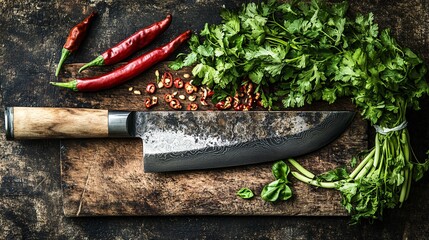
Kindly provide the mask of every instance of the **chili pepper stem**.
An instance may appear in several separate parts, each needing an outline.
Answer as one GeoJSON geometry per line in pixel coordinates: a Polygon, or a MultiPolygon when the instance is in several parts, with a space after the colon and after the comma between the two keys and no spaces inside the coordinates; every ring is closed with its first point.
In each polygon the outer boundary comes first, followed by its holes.
{"type": "Polygon", "coordinates": [[[55,75],[57,77],[65,60],[66,60],[71,53],[72,52],[64,48],[62,48],[62,50],[61,57],[56,70],[55,75]]]}
{"type": "Polygon", "coordinates": [[[79,73],[85,69],[92,66],[100,66],[104,65],[104,59],[101,55],[99,56],[90,62],[82,66],[78,71],[79,73]]]}
{"type": "Polygon", "coordinates": [[[74,81],[64,82],[50,82],[51,85],[70,89],[74,91],[78,91],[77,86],[77,82],[78,84],[77,80],[72,80],[74,81]]]}

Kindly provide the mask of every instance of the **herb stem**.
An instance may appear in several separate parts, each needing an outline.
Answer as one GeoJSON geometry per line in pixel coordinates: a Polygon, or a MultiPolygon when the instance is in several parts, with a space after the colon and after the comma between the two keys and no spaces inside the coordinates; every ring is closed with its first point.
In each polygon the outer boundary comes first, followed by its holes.
{"type": "Polygon", "coordinates": [[[356,176],[354,179],[356,180],[361,178],[363,177],[370,171],[373,166],[372,167],[373,162],[373,158],[370,158],[361,171],[356,176]]]}
{"type": "Polygon", "coordinates": [[[372,165],[369,172],[367,174],[368,177],[371,177],[375,179],[376,178],[375,174],[376,172],[376,168],[372,165]]]}
{"type": "Polygon", "coordinates": [[[264,39],[271,41],[282,44],[283,45],[287,47],[289,47],[289,43],[281,39],[273,37],[268,36],[264,39]]]}
{"type": "Polygon", "coordinates": [[[306,169],[296,161],[293,159],[288,159],[289,163],[297,169],[300,173],[309,178],[312,179],[316,176],[315,175],[306,169]]]}
{"type": "Polygon", "coordinates": [[[406,170],[402,170],[401,173],[404,176],[404,180],[401,186],[401,190],[400,194],[399,201],[401,204],[405,201],[407,192],[409,177],[409,173],[408,169],[404,169],[406,170]]]}
{"type": "Polygon", "coordinates": [[[375,140],[375,148],[374,163],[374,167],[377,167],[379,162],[380,156],[380,141],[379,137],[380,133],[376,133],[375,140]]]}
{"type": "Polygon", "coordinates": [[[408,184],[406,193],[405,200],[407,200],[409,196],[411,188],[412,179],[413,167],[415,165],[411,164],[410,163],[409,173],[408,180],[408,184]]]}
{"type": "Polygon", "coordinates": [[[339,184],[339,182],[338,181],[332,182],[323,182],[317,181],[307,177],[302,174],[298,172],[293,172],[295,171],[291,172],[294,177],[303,182],[317,187],[328,188],[336,188],[339,184]]]}
{"type": "Polygon", "coordinates": [[[375,149],[373,149],[362,161],[355,169],[350,175],[350,178],[354,179],[356,175],[360,172],[365,165],[366,165],[370,158],[372,158],[375,152],[375,149]]]}
{"type": "Polygon", "coordinates": [[[274,14],[274,12],[272,16],[273,20],[268,22],[272,23],[276,24],[275,25],[279,27],[286,32],[288,32],[288,31],[284,26],[277,22],[275,18],[274,14]]]}

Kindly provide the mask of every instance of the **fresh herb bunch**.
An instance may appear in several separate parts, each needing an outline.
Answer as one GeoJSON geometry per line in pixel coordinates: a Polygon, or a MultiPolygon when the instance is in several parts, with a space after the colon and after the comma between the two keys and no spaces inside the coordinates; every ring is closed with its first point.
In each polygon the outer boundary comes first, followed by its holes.
{"type": "Polygon", "coordinates": [[[228,96],[232,96],[245,79],[250,79],[255,85],[255,92],[261,92],[263,106],[271,109],[276,101],[281,101],[284,107],[300,107],[318,100],[323,100],[333,104],[340,97],[351,96],[353,100],[362,110],[363,116],[374,124],[388,126],[395,125],[399,108],[398,99],[405,101],[407,106],[418,110],[418,98],[429,93],[428,85],[424,79],[426,68],[421,59],[409,49],[400,47],[387,30],[379,31],[378,25],[373,22],[373,14],[357,16],[353,21],[346,17],[348,2],[326,4],[321,1],[313,0],[310,4],[299,1],[281,4],[276,1],[245,4],[239,12],[233,12],[225,9],[221,14],[223,20],[221,24],[215,25],[206,24],[199,36],[193,35],[189,42],[191,53],[181,55],[169,66],[174,69],[195,65],[192,72],[200,83],[213,88],[215,93],[214,100],[220,100],[228,96]]]}
{"type": "Polygon", "coordinates": [[[352,173],[348,174],[338,170],[327,173],[328,179],[318,177],[296,164],[298,172],[291,172],[295,177],[312,185],[338,189],[343,196],[342,203],[352,215],[354,223],[363,218],[381,218],[384,208],[400,205],[408,197],[412,176],[417,181],[429,167],[429,162],[417,163],[411,148],[410,139],[406,125],[406,109],[419,110],[419,98],[429,94],[429,86],[425,79],[426,67],[423,61],[409,49],[401,47],[392,36],[389,30],[379,30],[372,13],[365,15],[358,15],[353,19],[347,17],[348,2],[333,3],[329,4],[322,1],[314,0],[310,2],[293,1],[286,3],[274,1],[246,4],[237,12],[225,10],[221,13],[222,23],[215,25],[206,24],[199,36],[194,35],[189,42],[191,53],[181,55],[169,66],[175,69],[194,65],[192,73],[201,84],[211,87],[215,91],[214,101],[218,101],[234,94],[243,82],[250,81],[256,86],[254,91],[261,94],[263,106],[269,109],[275,109],[278,103],[285,108],[303,106],[320,100],[333,103],[339,98],[350,97],[356,105],[364,118],[377,128],[375,146],[366,153],[359,164],[352,173]]]}

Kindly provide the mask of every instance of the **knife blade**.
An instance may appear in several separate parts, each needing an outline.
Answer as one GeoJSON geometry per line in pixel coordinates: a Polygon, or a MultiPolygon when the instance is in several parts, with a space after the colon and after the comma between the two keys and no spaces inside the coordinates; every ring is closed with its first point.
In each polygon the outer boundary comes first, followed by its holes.
{"type": "Polygon", "coordinates": [[[5,113],[5,126],[7,139],[74,138],[139,137],[143,140],[143,159],[145,172],[161,172],[229,167],[273,161],[303,155],[314,151],[328,144],[341,135],[352,121],[355,113],[348,111],[248,111],[244,112],[226,111],[150,111],[136,112],[73,108],[44,108],[22,107],[7,107],[5,113]]]}

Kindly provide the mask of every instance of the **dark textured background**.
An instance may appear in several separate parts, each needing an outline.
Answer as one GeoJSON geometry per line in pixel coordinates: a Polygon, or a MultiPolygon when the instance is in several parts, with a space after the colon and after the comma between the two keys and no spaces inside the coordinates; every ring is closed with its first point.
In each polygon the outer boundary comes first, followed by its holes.
{"type": "MultiPolygon", "coordinates": [[[[385,221],[348,226],[348,217],[218,217],[214,216],[152,217],[64,218],[62,211],[61,186],[59,160],[59,141],[53,140],[6,142],[3,127],[0,136],[0,239],[137,239],[223,239],[227,238],[248,239],[427,239],[429,235],[429,176],[413,185],[410,198],[403,208],[385,211],[385,221]]],[[[55,98],[60,90],[49,86],[47,82],[55,80],[54,73],[61,49],[70,28],[92,10],[97,10],[99,14],[82,46],[67,62],[86,62],[139,28],[161,19],[168,13],[172,13],[174,18],[169,30],[158,41],[165,42],[186,29],[199,31],[206,22],[219,23],[218,13],[222,6],[235,8],[245,1],[186,0],[174,1],[94,1],[85,2],[76,0],[60,1],[2,0],[0,5],[0,108],[7,106],[89,106],[93,103],[78,102],[72,98],[66,103],[55,98]]],[[[351,1],[350,14],[373,12],[376,20],[382,28],[390,27],[400,43],[409,47],[429,62],[429,0],[419,0],[377,1],[351,1]]],[[[429,147],[429,102],[426,98],[422,103],[422,111],[409,113],[409,126],[416,155],[421,158],[429,147]]],[[[4,117],[1,113],[0,124],[4,125],[4,117]]]]}

